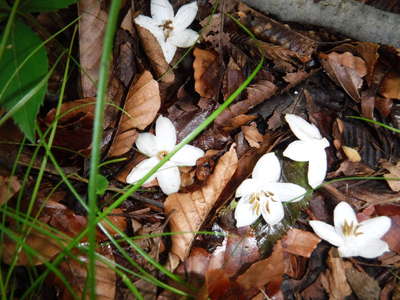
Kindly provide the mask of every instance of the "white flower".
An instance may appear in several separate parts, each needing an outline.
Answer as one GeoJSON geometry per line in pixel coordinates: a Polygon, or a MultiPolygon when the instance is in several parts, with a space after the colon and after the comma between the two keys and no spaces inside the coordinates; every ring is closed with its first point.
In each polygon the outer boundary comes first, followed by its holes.
{"type": "Polygon", "coordinates": [[[261,214],[265,221],[270,225],[274,225],[280,222],[284,216],[283,202],[291,201],[295,202],[301,200],[306,190],[300,186],[290,183],[282,183],[278,182],[281,175],[281,167],[278,159],[273,152],[263,155],[258,161],[253,170],[251,179],[247,179],[241,183],[236,192],[236,197],[241,197],[237,205],[234,216],[237,222],[237,227],[247,226],[255,222],[261,214]]]}
{"type": "Polygon", "coordinates": [[[288,123],[291,130],[298,139],[290,144],[283,153],[283,155],[293,160],[304,162],[309,161],[308,170],[308,182],[311,187],[315,188],[322,183],[326,175],[327,167],[327,158],[325,148],[329,146],[329,142],[326,138],[322,138],[318,128],[314,125],[309,123],[300,117],[292,114],[286,114],[285,118],[288,123]]]}
{"type": "Polygon", "coordinates": [[[388,244],[380,239],[390,228],[391,224],[390,218],[385,216],[375,217],[359,223],[353,210],[350,205],[345,202],[341,202],[334,208],[334,227],[321,221],[310,221],[310,224],[316,234],[321,238],[338,247],[339,255],[342,257],[360,256],[366,258],[374,258],[379,256],[389,250],[388,244]]]}
{"type": "Polygon", "coordinates": [[[160,45],[167,63],[171,62],[175,54],[177,47],[186,48],[195,44],[199,36],[197,32],[187,28],[194,20],[198,10],[197,1],[181,6],[174,17],[173,6],[166,0],[151,0],[151,12],[152,18],[142,15],[135,18],[135,23],[148,30],[155,36],[160,45]]]}
{"type": "MultiPolygon", "coordinates": [[[[176,146],[176,130],[173,124],[167,117],[159,116],[156,122],[155,131],[156,135],[149,133],[141,133],[136,140],[136,145],[139,151],[150,158],[146,159],[133,168],[126,179],[127,183],[133,183],[141,179],[146,174],[168,154],[176,146]]],[[[180,150],[155,173],[144,183],[147,183],[156,178],[161,189],[164,193],[169,195],[178,191],[180,186],[181,180],[178,166],[193,166],[196,164],[196,160],[204,155],[204,151],[199,148],[190,145],[186,145],[180,150]]]]}

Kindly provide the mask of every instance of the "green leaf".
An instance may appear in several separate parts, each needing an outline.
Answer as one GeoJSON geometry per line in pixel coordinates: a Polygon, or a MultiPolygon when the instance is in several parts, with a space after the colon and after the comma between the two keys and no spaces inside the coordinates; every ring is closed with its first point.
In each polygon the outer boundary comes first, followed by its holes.
{"type": "MultiPolygon", "coordinates": [[[[42,40],[26,25],[21,21],[17,19],[13,25],[6,48],[0,62],[0,105],[8,110],[17,105],[19,101],[45,77],[48,71],[48,58],[43,46],[33,54],[31,52],[42,44],[42,40]]],[[[13,119],[21,129],[28,139],[33,141],[35,137],[35,123],[37,114],[42,103],[47,89],[47,83],[35,93],[18,111],[13,114],[13,119]]]]}
{"type": "Polygon", "coordinates": [[[72,4],[77,2],[77,0],[24,0],[26,1],[21,1],[21,3],[19,7],[19,11],[24,13],[41,12],[54,11],[60,9],[65,8],[72,4]]]}
{"type": "Polygon", "coordinates": [[[96,194],[99,195],[103,195],[108,187],[109,183],[109,181],[103,175],[99,174],[97,174],[97,179],[96,194]]]}

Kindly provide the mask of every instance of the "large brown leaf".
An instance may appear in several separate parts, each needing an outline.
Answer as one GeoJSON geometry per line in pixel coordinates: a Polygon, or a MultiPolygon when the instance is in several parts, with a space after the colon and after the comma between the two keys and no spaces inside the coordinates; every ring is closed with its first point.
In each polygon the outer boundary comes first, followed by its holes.
{"type": "Polygon", "coordinates": [[[172,247],[169,259],[170,269],[175,269],[177,265],[177,258],[182,261],[188,256],[191,244],[195,236],[194,232],[198,231],[226,185],[236,171],[238,159],[233,145],[230,150],[223,155],[219,160],[214,172],[208,179],[206,184],[201,189],[188,193],[176,193],[169,196],[166,200],[164,204],[166,214],[170,215],[170,228],[171,232],[178,232],[178,234],[172,236],[172,247]],[[179,234],[179,232],[190,232],[185,234],[179,234]]]}
{"type": "Polygon", "coordinates": [[[11,198],[18,192],[20,188],[20,184],[17,177],[15,176],[0,176],[0,205],[1,205],[5,203],[11,198]]]}
{"type": "Polygon", "coordinates": [[[110,149],[109,156],[118,156],[124,154],[130,150],[137,136],[137,132],[135,129],[143,130],[144,129],[153,122],[161,105],[161,100],[158,81],[154,80],[152,74],[148,71],[144,71],[139,77],[135,83],[131,85],[126,100],[124,108],[124,113],[122,114],[116,136],[110,149]]]}
{"type": "Polygon", "coordinates": [[[357,102],[361,102],[359,90],[363,83],[363,78],[367,73],[367,69],[365,61],[359,57],[355,56],[349,52],[341,54],[334,52],[327,55],[325,54],[320,54],[321,62],[325,70],[331,78],[333,80],[343,87],[343,88],[351,98],[357,102]]]}
{"type": "Polygon", "coordinates": [[[80,17],[79,22],[79,35],[80,39],[79,43],[80,51],[80,66],[83,70],[81,75],[82,93],[83,97],[91,97],[96,95],[98,76],[102,51],[102,47],[106,22],[107,24],[107,14],[101,7],[101,1],[95,0],[80,0],[78,5],[80,17]]]}
{"type": "Polygon", "coordinates": [[[208,50],[204,50],[196,47],[193,53],[195,57],[193,64],[195,84],[195,89],[198,94],[203,97],[216,99],[219,88],[218,84],[220,76],[220,62],[218,56],[214,51],[208,50]]]}
{"type": "MultiPolygon", "coordinates": [[[[85,284],[87,277],[87,267],[88,261],[87,256],[79,253],[75,253],[78,260],[70,259],[61,263],[60,268],[61,271],[69,282],[77,295],[81,296],[85,288],[85,284]]],[[[116,291],[116,274],[112,269],[99,259],[96,259],[96,270],[95,277],[96,285],[95,291],[97,300],[114,300],[116,291]]],[[[113,252],[111,246],[100,247],[98,251],[100,255],[112,262],[114,262],[113,252]]],[[[71,295],[61,282],[56,282],[61,285],[62,293],[62,300],[66,300],[71,299],[71,295]]],[[[88,292],[87,288],[85,292],[88,292]]],[[[88,297],[84,297],[85,300],[88,297]]]]}
{"type": "Polygon", "coordinates": [[[143,47],[152,67],[160,81],[168,84],[172,83],[175,79],[175,75],[173,71],[165,60],[164,55],[160,46],[158,42],[151,32],[143,27],[136,24],[136,27],[143,47]]]}

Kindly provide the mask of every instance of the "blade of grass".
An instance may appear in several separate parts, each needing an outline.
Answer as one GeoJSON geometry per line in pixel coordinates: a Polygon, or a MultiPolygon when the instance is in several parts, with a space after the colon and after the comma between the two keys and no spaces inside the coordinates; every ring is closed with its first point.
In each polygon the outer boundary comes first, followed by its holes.
{"type": "Polygon", "coordinates": [[[106,92],[108,83],[109,71],[114,36],[118,19],[119,12],[121,4],[121,0],[115,0],[111,2],[108,19],[106,27],[99,72],[99,80],[97,88],[97,96],[95,110],[92,139],[92,146],[89,177],[88,194],[89,201],[88,222],[88,238],[90,251],[88,257],[88,275],[87,280],[90,289],[89,294],[91,300],[95,300],[95,261],[96,235],[97,197],[97,190],[100,158],[101,152],[101,142],[103,135],[104,113],[106,98],[106,92]]]}
{"type": "Polygon", "coordinates": [[[11,32],[11,29],[13,25],[18,8],[20,1],[21,0],[16,0],[13,4],[13,6],[10,12],[10,14],[8,18],[7,23],[4,30],[4,34],[2,39],[0,43],[0,59],[1,59],[4,53],[9,36],[11,32]]]}
{"type": "Polygon", "coordinates": [[[350,118],[360,120],[374,124],[390,130],[397,133],[400,133],[400,129],[395,128],[384,123],[374,120],[363,117],[355,116],[347,116],[347,118],[350,118]]]}

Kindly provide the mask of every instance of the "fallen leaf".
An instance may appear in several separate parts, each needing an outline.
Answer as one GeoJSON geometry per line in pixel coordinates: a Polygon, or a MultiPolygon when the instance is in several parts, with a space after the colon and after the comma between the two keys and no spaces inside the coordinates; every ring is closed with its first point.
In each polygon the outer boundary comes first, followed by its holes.
{"type": "Polygon", "coordinates": [[[383,97],[390,99],[400,99],[400,74],[397,72],[392,71],[387,74],[383,80],[383,81],[380,87],[380,92],[383,97]]]}
{"type": "Polygon", "coordinates": [[[121,117],[116,135],[109,152],[109,157],[122,155],[131,150],[137,136],[137,132],[135,129],[143,130],[153,122],[161,105],[161,100],[158,82],[154,80],[152,74],[148,71],[144,71],[139,77],[136,82],[132,84],[127,95],[124,107],[124,112],[121,117]]]}
{"type": "Polygon", "coordinates": [[[285,251],[292,254],[301,256],[309,258],[316,247],[321,240],[314,234],[310,232],[294,228],[291,228],[286,235],[282,240],[282,246],[285,251]]]}
{"type": "MultiPolygon", "coordinates": [[[[176,193],[169,196],[164,203],[165,213],[170,216],[169,222],[170,226],[170,231],[179,233],[172,236],[172,246],[169,261],[173,260],[172,256],[176,256],[182,261],[186,258],[189,253],[190,247],[195,236],[195,232],[199,230],[202,224],[217,200],[222,191],[233,175],[237,167],[238,159],[233,145],[231,149],[222,156],[219,160],[213,174],[209,177],[206,183],[201,189],[188,193],[176,193]],[[187,232],[184,234],[178,234],[181,232],[187,232]]],[[[169,268],[173,270],[177,266],[170,264],[169,268]]]]}
{"type": "Polygon", "coordinates": [[[362,159],[358,151],[354,148],[342,145],[342,149],[349,161],[354,162],[360,162],[362,159]]]}
{"type": "Polygon", "coordinates": [[[255,126],[242,126],[241,128],[244,134],[245,139],[246,139],[250,146],[256,148],[260,148],[260,143],[262,143],[264,138],[263,137],[255,126]]]}
{"type": "Polygon", "coordinates": [[[327,54],[320,53],[320,56],[322,65],[325,70],[331,78],[334,81],[341,85],[350,97],[357,102],[360,102],[360,97],[359,90],[363,83],[362,77],[367,74],[367,70],[365,62],[360,58],[355,56],[349,52],[341,54],[334,52],[327,54]]]}
{"type": "Polygon", "coordinates": [[[336,248],[331,248],[328,258],[327,262],[328,266],[328,270],[322,275],[321,280],[323,286],[329,295],[331,300],[341,300],[350,295],[352,292],[351,288],[347,282],[344,263],[343,258],[339,257],[336,248]]]}
{"type": "MultiPolygon", "coordinates": [[[[113,225],[117,227],[120,231],[125,232],[127,227],[127,221],[126,217],[121,215],[124,211],[122,210],[124,209],[116,208],[107,216],[107,218],[113,225]]],[[[111,235],[117,235],[117,232],[112,229],[110,225],[108,225],[103,219],[100,223],[106,228],[111,235]]]]}
{"type": "MultiPolygon", "coordinates": [[[[22,247],[13,240],[6,236],[2,244],[2,250],[1,254],[3,262],[10,265],[14,260],[14,256],[17,255],[17,258],[15,262],[16,265],[31,266],[40,265],[50,260],[61,251],[69,243],[60,236],[60,241],[56,241],[56,240],[40,233],[35,230],[32,230],[23,241],[22,247]],[[29,247],[34,251],[34,254],[30,254],[23,246],[29,247]]],[[[13,232],[20,239],[24,238],[22,236],[13,232]]]]}
{"type": "MultiPolygon", "coordinates": [[[[85,285],[87,278],[87,273],[88,259],[86,255],[79,253],[75,253],[76,259],[71,258],[61,263],[59,269],[64,275],[76,293],[78,298],[82,298],[84,289],[88,294],[88,289],[85,289],[85,285]]],[[[95,279],[95,292],[96,296],[95,299],[104,300],[114,300],[116,292],[116,274],[110,267],[98,258],[95,261],[96,266],[95,279]]],[[[103,246],[97,250],[99,254],[111,264],[115,263],[112,248],[109,244],[108,246],[103,246]]],[[[59,280],[55,282],[63,289],[61,298],[59,299],[66,300],[73,298],[60,280],[59,280]]],[[[87,298],[87,293],[83,299],[87,298]]]]}
{"type": "Polygon", "coordinates": [[[351,264],[345,271],[347,280],[352,289],[358,298],[358,299],[369,300],[375,300],[379,299],[380,294],[381,290],[378,282],[367,274],[363,272],[357,271],[351,264]]]}
{"type": "Polygon", "coordinates": [[[222,82],[222,92],[225,98],[229,97],[242,83],[245,79],[244,73],[242,69],[232,57],[230,57],[229,60],[227,67],[225,71],[224,76],[222,82]]]}
{"type": "Polygon", "coordinates": [[[17,177],[15,176],[0,176],[0,205],[4,204],[5,203],[10,199],[18,192],[20,188],[20,184],[17,177]]]}
{"type": "Polygon", "coordinates": [[[384,173],[384,177],[388,180],[386,180],[388,184],[392,191],[400,192],[400,161],[399,161],[395,164],[397,165],[394,165],[388,162],[382,163],[382,167],[389,171],[389,173],[385,174],[384,173]],[[390,180],[390,178],[399,178],[399,180],[390,180]]]}
{"type": "Polygon", "coordinates": [[[164,55],[160,46],[158,42],[151,32],[144,28],[136,24],[135,24],[139,34],[140,40],[145,51],[144,51],[149,59],[150,63],[154,70],[159,80],[167,84],[172,83],[175,79],[175,75],[173,71],[165,60],[164,55]]]}
{"type": "Polygon", "coordinates": [[[216,99],[219,88],[218,84],[220,75],[220,64],[218,56],[214,51],[208,50],[204,50],[199,48],[195,48],[193,52],[195,58],[193,64],[195,85],[195,89],[198,94],[203,97],[216,99]]]}
{"type": "Polygon", "coordinates": [[[247,98],[232,105],[223,111],[217,118],[215,122],[219,125],[224,126],[229,125],[229,121],[233,118],[239,115],[247,112],[255,106],[270,98],[278,91],[278,87],[270,81],[266,80],[261,80],[246,88],[247,98]]]}
{"type": "Polygon", "coordinates": [[[237,278],[237,282],[245,289],[247,290],[255,288],[256,289],[261,289],[267,284],[281,278],[285,271],[284,262],[283,264],[284,256],[284,251],[279,240],[274,247],[271,256],[263,260],[257,262],[253,264],[241,275],[237,278]]]}
{"type": "Polygon", "coordinates": [[[78,5],[79,15],[80,15],[79,24],[79,41],[80,59],[81,77],[82,93],[83,97],[92,97],[96,95],[97,89],[97,84],[99,73],[103,42],[105,30],[105,26],[107,22],[108,16],[106,12],[101,7],[101,2],[96,0],[81,0],[78,5]]]}

